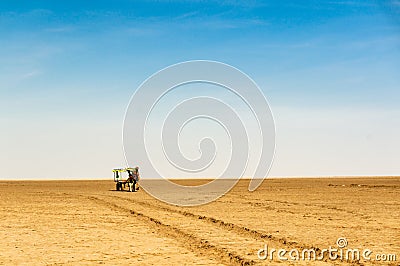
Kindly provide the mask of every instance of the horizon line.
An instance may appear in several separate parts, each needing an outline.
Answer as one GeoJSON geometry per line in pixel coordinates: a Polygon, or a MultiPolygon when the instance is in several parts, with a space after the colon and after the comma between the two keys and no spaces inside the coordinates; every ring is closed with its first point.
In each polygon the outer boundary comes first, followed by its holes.
{"type": "MultiPolygon", "coordinates": [[[[273,179],[331,179],[360,178],[400,178],[400,175],[348,175],[350,176],[344,175],[338,176],[280,176],[261,178],[256,178],[244,177],[237,179],[239,180],[266,179],[264,180],[273,179]]],[[[113,181],[113,178],[77,178],[71,177],[73,178],[32,178],[10,179],[1,179],[0,177],[0,182],[27,181],[113,181]]],[[[167,178],[167,180],[214,180],[218,179],[218,178],[206,177],[200,178],[167,178]]],[[[145,178],[144,180],[165,180],[162,178],[145,178]]],[[[236,178],[221,178],[219,179],[226,180],[231,180],[236,178]]]]}

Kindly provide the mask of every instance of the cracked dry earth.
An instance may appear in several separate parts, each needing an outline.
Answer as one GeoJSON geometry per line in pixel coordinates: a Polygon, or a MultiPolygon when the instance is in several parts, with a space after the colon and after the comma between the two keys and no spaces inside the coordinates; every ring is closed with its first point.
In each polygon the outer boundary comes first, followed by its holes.
{"type": "MultiPolygon", "coordinates": [[[[114,183],[110,181],[0,181],[0,188],[0,265],[91,265],[95,264],[118,265],[277,265],[400,265],[400,177],[380,177],[374,178],[266,179],[256,192],[247,192],[248,180],[242,180],[225,196],[212,203],[196,207],[177,207],[160,202],[141,190],[135,193],[114,191],[114,183]],[[343,236],[348,242],[347,248],[368,249],[372,251],[371,260],[330,260],[326,256],[320,260],[293,260],[286,254],[287,261],[278,259],[276,253],[264,260],[258,259],[257,252],[266,245],[271,249],[300,250],[315,249],[318,256],[323,249],[336,246],[336,239],[343,236]],[[376,261],[374,254],[396,254],[396,261],[376,261]]],[[[177,182],[193,186],[205,181],[181,180],[177,182]]]]}

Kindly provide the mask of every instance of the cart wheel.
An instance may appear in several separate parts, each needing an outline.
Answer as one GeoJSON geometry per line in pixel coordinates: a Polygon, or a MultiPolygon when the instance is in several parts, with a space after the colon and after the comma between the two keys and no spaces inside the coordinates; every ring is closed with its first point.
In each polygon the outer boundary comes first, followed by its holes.
{"type": "Polygon", "coordinates": [[[119,191],[120,189],[119,183],[117,181],[116,186],[116,190],[119,191]]]}

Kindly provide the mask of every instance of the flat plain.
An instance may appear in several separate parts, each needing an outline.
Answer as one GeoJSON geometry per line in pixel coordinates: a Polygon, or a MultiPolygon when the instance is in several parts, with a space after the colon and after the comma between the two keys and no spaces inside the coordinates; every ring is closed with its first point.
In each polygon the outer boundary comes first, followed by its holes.
{"type": "MultiPolygon", "coordinates": [[[[350,178],[269,178],[254,192],[247,192],[248,180],[242,180],[228,193],[214,202],[196,207],[182,207],[166,204],[155,199],[142,190],[132,193],[125,191],[115,191],[113,180],[89,181],[0,181],[0,265],[91,265],[95,264],[118,265],[280,265],[400,265],[400,177],[376,177],[350,178]],[[318,258],[324,249],[337,248],[338,237],[346,246],[341,249],[345,254],[349,249],[370,250],[369,260],[362,258],[340,259],[318,258]],[[300,252],[312,249],[316,251],[316,259],[301,259],[300,252]],[[272,249],[288,251],[280,259],[276,252],[270,253],[272,249]],[[258,257],[267,254],[265,261],[258,257]]],[[[177,183],[196,185],[205,181],[181,180],[177,183]]]]}

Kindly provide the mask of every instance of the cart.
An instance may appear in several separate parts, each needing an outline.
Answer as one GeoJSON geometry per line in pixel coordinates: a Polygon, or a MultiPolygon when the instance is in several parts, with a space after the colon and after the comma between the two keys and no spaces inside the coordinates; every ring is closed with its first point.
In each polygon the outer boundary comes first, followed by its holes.
{"type": "Polygon", "coordinates": [[[131,173],[136,169],[132,168],[122,168],[120,169],[113,169],[114,182],[116,183],[116,190],[119,191],[123,191],[126,186],[127,183],[128,185],[129,191],[133,192],[139,189],[135,187],[137,186],[137,182],[128,182],[129,173],[131,173]]]}

